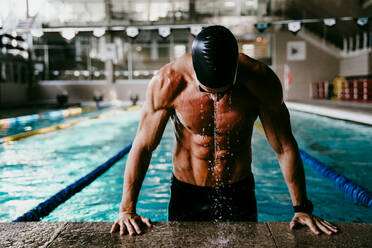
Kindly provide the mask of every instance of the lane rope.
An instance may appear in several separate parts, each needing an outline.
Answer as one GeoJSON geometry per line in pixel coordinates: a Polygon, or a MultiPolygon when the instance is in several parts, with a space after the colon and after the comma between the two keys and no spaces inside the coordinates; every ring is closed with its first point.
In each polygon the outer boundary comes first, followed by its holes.
{"type": "MultiPolygon", "coordinates": [[[[87,106],[89,107],[71,107],[67,109],[51,111],[49,112],[45,112],[34,114],[8,118],[2,119],[0,119],[0,129],[7,129],[17,125],[24,125],[40,120],[50,120],[63,119],[69,117],[80,115],[84,112],[89,112],[95,110],[99,110],[95,107],[87,106]]],[[[98,108],[102,110],[102,107],[98,108]]]]}
{"type": "Polygon", "coordinates": [[[86,175],[81,178],[60,191],[45,201],[41,203],[37,206],[16,219],[12,221],[15,222],[40,221],[41,218],[46,216],[56,208],[63,203],[69,199],[74,195],[80,191],[91,183],[110,168],[118,161],[126,155],[130,150],[133,144],[131,143],[118,153],[114,156],[98,167],[86,175]]]}
{"type": "MultiPolygon", "coordinates": [[[[368,207],[372,209],[372,192],[371,192],[356,184],[349,179],[338,173],[326,165],[310,155],[301,149],[299,149],[300,156],[305,163],[309,165],[315,170],[325,177],[330,179],[342,190],[343,190],[345,194],[351,197],[355,202],[368,207]]],[[[264,130],[261,124],[255,121],[254,125],[264,134],[264,130]]]]}
{"type": "MultiPolygon", "coordinates": [[[[8,136],[0,138],[0,145],[4,143],[10,142],[29,137],[34,135],[43,134],[44,134],[71,127],[80,123],[87,120],[95,119],[112,116],[118,113],[118,110],[113,110],[115,111],[111,111],[94,116],[71,122],[63,123],[38,129],[32,131],[20,133],[15,135],[8,136]]],[[[133,106],[131,106],[124,109],[124,111],[132,111],[137,110],[141,108],[141,106],[137,105],[133,106]]]]}

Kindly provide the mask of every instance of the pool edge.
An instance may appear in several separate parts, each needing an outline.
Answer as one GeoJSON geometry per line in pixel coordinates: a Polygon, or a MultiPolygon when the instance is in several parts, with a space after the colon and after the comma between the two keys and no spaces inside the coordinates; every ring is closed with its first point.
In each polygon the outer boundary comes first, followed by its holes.
{"type": "Polygon", "coordinates": [[[145,234],[133,237],[126,235],[121,237],[118,233],[112,234],[108,233],[112,224],[108,222],[25,222],[23,223],[0,223],[0,243],[6,247],[120,247],[124,246],[135,247],[214,247],[218,246],[227,247],[348,247],[368,247],[372,242],[372,223],[335,223],[342,230],[339,234],[328,236],[324,234],[317,236],[310,233],[309,229],[303,228],[293,231],[289,231],[289,223],[283,222],[263,222],[257,223],[241,222],[229,223],[219,222],[215,223],[209,222],[154,222],[152,228],[145,234]]]}

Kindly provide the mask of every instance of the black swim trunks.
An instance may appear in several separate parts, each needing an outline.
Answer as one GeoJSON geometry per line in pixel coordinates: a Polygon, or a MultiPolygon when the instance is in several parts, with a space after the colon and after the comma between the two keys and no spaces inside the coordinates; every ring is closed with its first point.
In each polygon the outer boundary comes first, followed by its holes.
{"type": "Polygon", "coordinates": [[[169,205],[169,221],[250,221],[257,222],[257,208],[254,187],[254,179],[252,173],[250,176],[243,180],[230,184],[214,187],[206,187],[198,186],[179,181],[173,174],[172,178],[171,193],[171,197],[169,205]]]}

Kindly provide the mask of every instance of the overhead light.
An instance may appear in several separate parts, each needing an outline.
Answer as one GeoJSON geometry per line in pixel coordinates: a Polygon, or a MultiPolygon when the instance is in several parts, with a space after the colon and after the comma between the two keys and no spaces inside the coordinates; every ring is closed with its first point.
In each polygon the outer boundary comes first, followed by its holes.
{"type": "Polygon", "coordinates": [[[8,38],[9,37],[3,36],[1,40],[2,44],[5,44],[3,45],[8,44],[10,43],[10,39],[8,38]]]}
{"type": "Polygon", "coordinates": [[[97,37],[100,37],[104,35],[106,31],[105,28],[97,28],[93,30],[93,35],[97,37]]]}
{"type": "Polygon", "coordinates": [[[13,47],[17,47],[18,43],[14,38],[11,42],[11,44],[13,47]]]}
{"type": "Polygon", "coordinates": [[[171,31],[169,27],[160,27],[158,31],[159,35],[163,38],[166,38],[170,35],[171,31]]]}
{"type": "Polygon", "coordinates": [[[175,17],[179,19],[180,18],[182,17],[182,12],[178,11],[175,13],[175,17]]]}
{"type": "Polygon", "coordinates": [[[139,29],[136,27],[128,27],[126,30],[127,37],[128,36],[132,38],[135,38],[139,33],[139,29]]]}
{"type": "Polygon", "coordinates": [[[77,33],[78,32],[74,29],[63,29],[61,33],[62,37],[69,41],[73,39],[77,33]]]}
{"type": "Polygon", "coordinates": [[[73,75],[76,77],[79,77],[81,73],[79,72],[81,71],[74,71],[73,75]]]}
{"type": "Polygon", "coordinates": [[[21,55],[24,59],[28,59],[29,57],[29,56],[28,52],[24,51],[22,53],[21,51],[21,55]]]}

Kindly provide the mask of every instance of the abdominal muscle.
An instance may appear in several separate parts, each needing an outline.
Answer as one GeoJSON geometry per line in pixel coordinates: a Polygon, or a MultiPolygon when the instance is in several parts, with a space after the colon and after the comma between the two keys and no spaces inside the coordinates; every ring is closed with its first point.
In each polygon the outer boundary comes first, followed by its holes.
{"type": "Polygon", "coordinates": [[[174,166],[174,175],[181,181],[200,186],[217,186],[225,184],[230,184],[245,179],[251,172],[251,149],[250,138],[251,133],[248,131],[241,140],[233,136],[221,135],[215,139],[213,135],[203,135],[192,133],[188,128],[177,126],[181,124],[176,122],[176,143],[173,160],[174,166]],[[229,141],[233,141],[231,145],[229,141]],[[215,147],[215,141],[217,144],[215,147]]]}
{"type": "Polygon", "coordinates": [[[176,140],[173,159],[174,167],[174,174],[177,179],[184,182],[200,186],[217,186],[225,184],[230,184],[247,178],[251,172],[251,139],[254,120],[257,118],[257,104],[254,98],[242,87],[226,94],[217,101],[208,94],[200,93],[198,88],[194,84],[190,84],[176,99],[173,106],[174,111],[171,115],[174,123],[176,140]]]}

